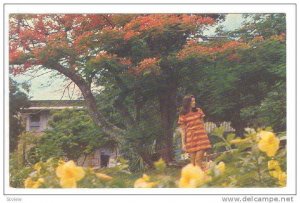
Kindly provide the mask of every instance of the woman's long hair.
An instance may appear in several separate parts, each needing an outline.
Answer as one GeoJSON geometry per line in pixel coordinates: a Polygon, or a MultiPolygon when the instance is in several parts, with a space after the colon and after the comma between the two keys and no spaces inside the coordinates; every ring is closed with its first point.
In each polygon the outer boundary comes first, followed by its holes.
{"type": "MultiPolygon", "coordinates": [[[[192,99],[193,98],[195,98],[194,95],[191,94],[189,95],[184,96],[181,109],[180,111],[180,115],[184,115],[188,113],[189,113],[191,105],[192,99]]],[[[191,108],[193,112],[197,111],[196,106],[191,108]]]]}

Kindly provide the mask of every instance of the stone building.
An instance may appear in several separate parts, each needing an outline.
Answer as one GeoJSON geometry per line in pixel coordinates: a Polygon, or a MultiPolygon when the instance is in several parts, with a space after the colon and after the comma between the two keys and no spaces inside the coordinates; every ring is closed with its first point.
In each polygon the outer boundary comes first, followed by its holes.
{"type": "MultiPolygon", "coordinates": [[[[26,131],[31,133],[37,136],[42,136],[45,130],[49,128],[48,122],[51,118],[50,110],[54,110],[71,109],[77,110],[81,110],[85,108],[83,100],[30,100],[30,107],[21,109],[21,117],[26,127],[26,131]]],[[[96,149],[95,152],[85,157],[84,155],[77,160],[77,164],[83,166],[87,167],[87,166],[96,168],[105,167],[112,167],[117,164],[116,160],[118,153],[115,149],[115,152],[108,148],[102,148],[100,149],[96,149]]]]}

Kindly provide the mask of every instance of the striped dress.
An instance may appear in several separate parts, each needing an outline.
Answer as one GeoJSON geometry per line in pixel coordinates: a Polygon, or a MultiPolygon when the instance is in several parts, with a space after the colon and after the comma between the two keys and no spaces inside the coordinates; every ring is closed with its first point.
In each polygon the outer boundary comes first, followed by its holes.
{"type": "Polygon", "coordinates": [[[198,107],[196,112],[191,111],[188,113],[184,115],[179,115],[178,123],[183,129],[185,133],[185,138],[186,152],[190,153],[191,152],[196,152],[196,151],[208,149],[212,147],[207,134],[205,130],[204,122],[203,118],[205,115],[201,109],[199,108],[198,107]]]}

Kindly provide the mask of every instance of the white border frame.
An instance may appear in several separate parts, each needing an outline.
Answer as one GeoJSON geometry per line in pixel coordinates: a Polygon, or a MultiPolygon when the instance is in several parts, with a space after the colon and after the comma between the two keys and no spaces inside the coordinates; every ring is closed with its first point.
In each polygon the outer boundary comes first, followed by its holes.
{"type": "Polygon", "coordinates": [[[295,103],[296,99],[295,90],[296,61],[295,54],[296,29],[295,25],[296,21],[296,4],[280,4],[276,5],[270,4],[229,4],[231,5],[223,4],[220,6],[204,4],[182,5],[170,5],[166,4],[160,5],[148,4],[140,5],[126,5],[126,3],[118,5],[109,4],[87,5],[48,5],[15,5],[9,3],[5,5],[5,68],[5,86],[6,91],[9,83],[8,78],[8,18],[10,13],[286,13],[287,25],[287,90],[287,158],[288,162],[287,167],[287,187],[283,188],[204,188],[198,189],[166,188],[137,189],[125,188],[108,188],[86,189],[19,189],[9,188],[9,181],[8,148],[9,144],[8,140],[9,136],[8,133],[9,125],[8,121],[9,105],[9,92],[5,91],[5,124],[5,166],[5,182],[4,193],[7,194],[89,194],[179,194],[219,195],[220,194],[225,195],[248,194],[254,195],[257,194],[269,195],[286,194],[291,195],[296,193],[295,163],[296,155],[296,150],[295,146],[296,142],[296,119],[295,121],[296,114],[295,103]]]}

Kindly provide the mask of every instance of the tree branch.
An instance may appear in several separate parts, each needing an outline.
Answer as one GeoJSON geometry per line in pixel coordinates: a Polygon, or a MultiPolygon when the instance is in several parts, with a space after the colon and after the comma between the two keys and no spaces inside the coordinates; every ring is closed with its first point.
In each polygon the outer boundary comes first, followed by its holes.
{"type": "Polygon", "coordinates": [[[67,88],[70,88],[68,87],[72,84],[72,80],[64,89],[63,93],[60,99],[61,101],[63,97],[67,88]]]}
{"type": "Polygon", "coordinates": [[[87,107],[87,109],[92,118],[92,119],[97,126],[100,127],[103,132],[107,134],[111,137],[117,140],[123,139],[119,136],[123,134],[124,134],[125,131],[114,125],[107,120],[98,109],[96,103],[96,101],[88,84],[84,79],[73,70],[68,68],[66,68],[61,65],[57,63],[57,64],[46,65],[47,68],[56,70],[72,80],[79,88],[85,100],[85,103],[87,107]]]}

